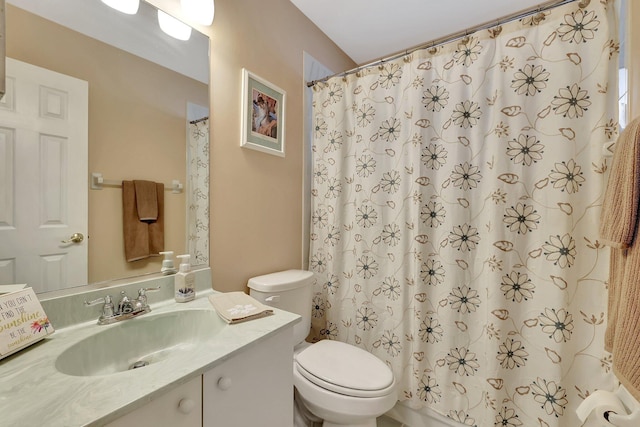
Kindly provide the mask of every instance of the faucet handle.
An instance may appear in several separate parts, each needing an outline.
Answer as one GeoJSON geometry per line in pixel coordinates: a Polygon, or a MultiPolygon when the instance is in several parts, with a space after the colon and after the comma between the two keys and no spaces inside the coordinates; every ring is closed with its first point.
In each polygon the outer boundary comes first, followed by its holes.
{"type": "Polygon", "coordinates": [[[108,294],[107,296],[96,299],[91,301],[86,301],[85,299],[84,304],[86,306],[92,306],[101,303],[106,303],[107,298],[111,298],[108,294]]]}
{"type": "Polygon", "coordinates": [[[106,296],[96,299],[92,301],[85,301],[84,304],[86,306],[91,306],[99,304],[103,304],[103,310],[101,318],[105,318],[114,316],[114,305],[112,299],[110,295],[106,295],[106,296]]]}
{"type": "Polygon", "coordinates": [[[146,296],[146,292],[149,292],[158,291],[162,288],[159,286],[155,287],[141,288],[138,290],[138,295],[139,297],[146,296]]]}
{"type": "Polygon", "coordinates": [[[140,288],[138,291],[138,297],[136,303],[136,308],[139,309],[150,309],[148,305],[146,293],[160,290],[161,288],[159,285],[158,287],[140,288]]]}

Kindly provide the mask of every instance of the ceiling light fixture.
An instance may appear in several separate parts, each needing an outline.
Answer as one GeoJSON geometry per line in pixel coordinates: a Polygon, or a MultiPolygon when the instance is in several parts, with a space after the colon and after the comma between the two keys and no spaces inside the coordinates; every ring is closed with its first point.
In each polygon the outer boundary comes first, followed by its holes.
{"type": "Polygon", "coordinates": [[[212,24],[215,12],[214,0],[181,0],[181,7],[186,16],[198,23],[208,26],[212,24]]]}
{"type": "Polygon", "coordinates": [[[182,22],[160,10],[158,10],[158,20],[160,28],[167,34],[179,40],[189,40],[191,33],[191,28],[182,22]]]}
{"type": "Polygon", "coordinates": [[[103,3],[123,13],[133,15],[137,13],[139,6],[139,0],[102,0],[103,3]]]}

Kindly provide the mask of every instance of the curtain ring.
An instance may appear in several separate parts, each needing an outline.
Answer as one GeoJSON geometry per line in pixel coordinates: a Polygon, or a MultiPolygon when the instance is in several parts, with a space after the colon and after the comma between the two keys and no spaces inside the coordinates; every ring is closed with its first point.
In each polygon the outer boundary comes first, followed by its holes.
{"type": "Polygon", "coordinates": [[[470,40],[469,34],[468,33],[468,29],[465,29],[464,33],[464,37],[461,40],[462,44],[468,44],[470,40]]]}
{"type": "Polygon", "coordinates": [[[532,21],[534,25],[538,25],[538,24],[546,19],[546,17],[545,13],[540,11],[532,17],[532,21]]]}

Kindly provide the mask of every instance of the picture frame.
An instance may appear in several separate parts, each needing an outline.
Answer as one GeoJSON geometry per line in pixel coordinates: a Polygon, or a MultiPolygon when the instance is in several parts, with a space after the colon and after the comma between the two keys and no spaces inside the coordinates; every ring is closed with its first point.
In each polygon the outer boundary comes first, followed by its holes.
{"type": "Polygon", "coordinates": [[[243,68],[242,85],[241,147],[255,150],[281,157],[285,157],[285,111],[286,91],[243,68]]]}

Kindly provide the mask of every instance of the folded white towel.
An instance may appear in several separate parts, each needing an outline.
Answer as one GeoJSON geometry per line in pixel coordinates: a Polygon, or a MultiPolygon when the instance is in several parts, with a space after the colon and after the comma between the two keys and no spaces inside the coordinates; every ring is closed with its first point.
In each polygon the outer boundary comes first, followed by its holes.
{"type": "Polygon", "coordinates": [[[221,318],[230,324],[238,323],[259,318],[273,314],[273,309],[261,303],[252,297],[243,292],[229,292],[209,296],[209,300],[221,318]]]}

